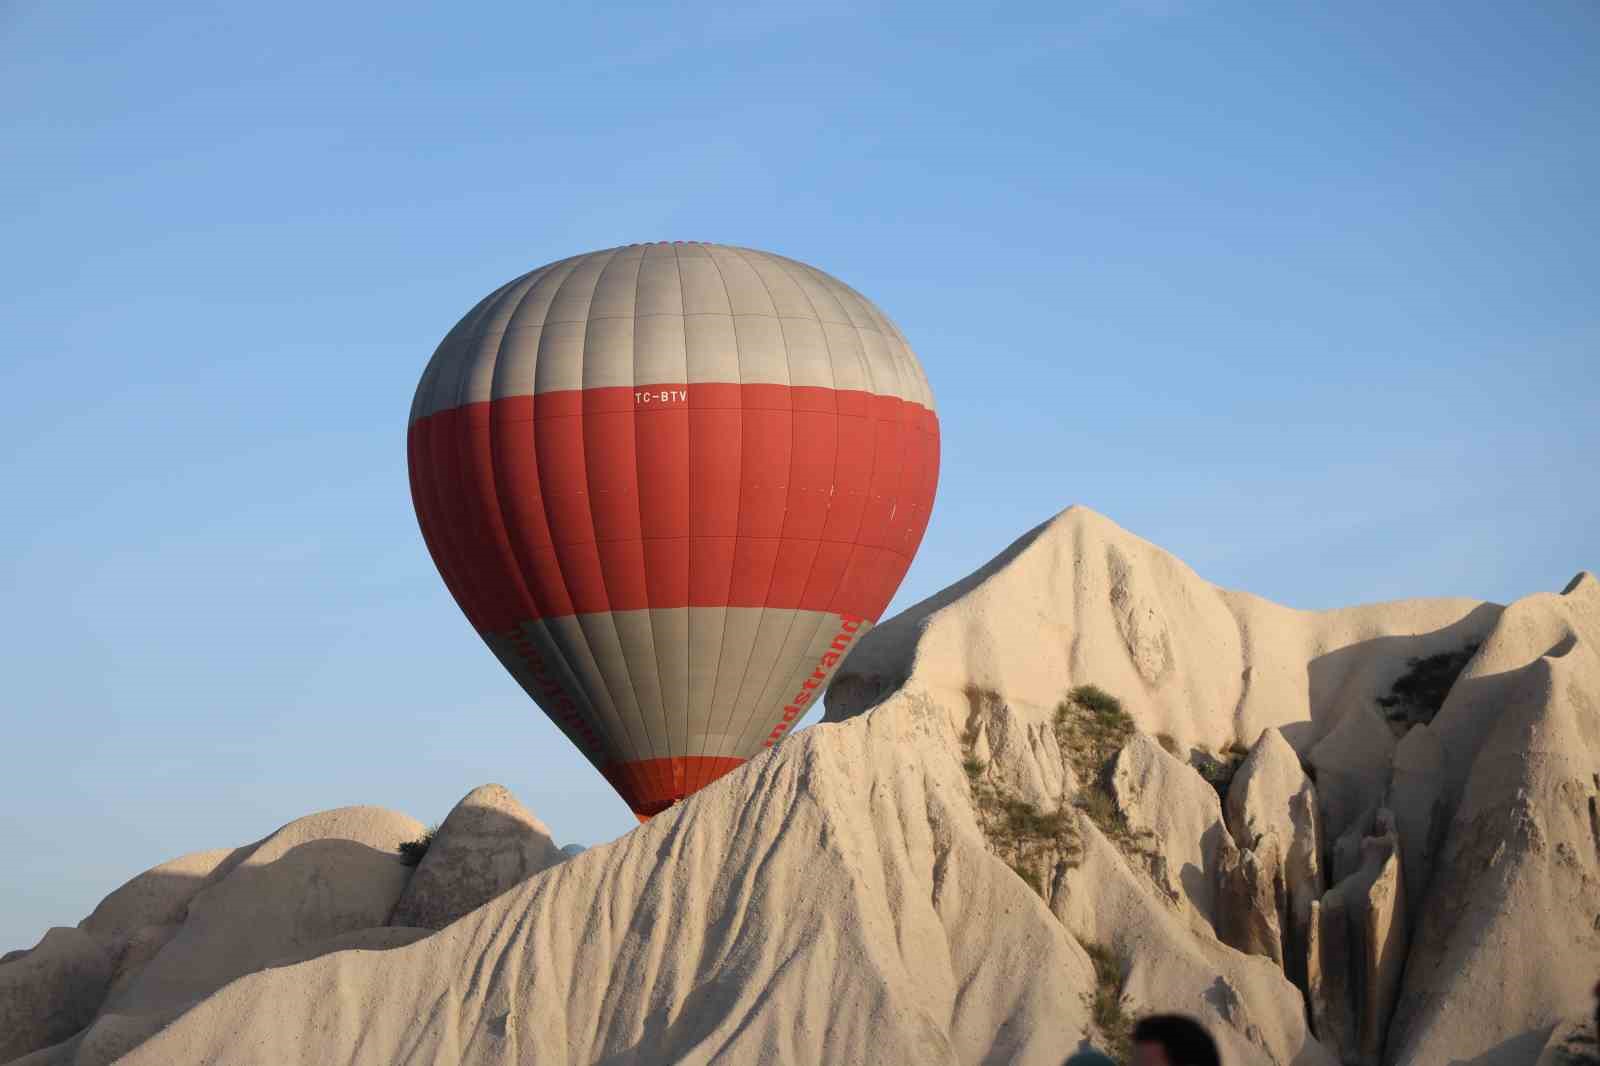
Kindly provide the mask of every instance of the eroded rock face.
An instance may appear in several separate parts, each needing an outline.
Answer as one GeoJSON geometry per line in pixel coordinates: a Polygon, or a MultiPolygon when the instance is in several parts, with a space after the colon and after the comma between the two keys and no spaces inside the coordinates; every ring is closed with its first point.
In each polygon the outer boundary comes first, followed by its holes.
{"type": "Polygon", "coordinates": [[[1017,713],[1002,697],[979,694],[967,717],[964,742],[970,739],[970,755],[981,763],[988,778],[1002,793],[1045,809],[1053,809],[1077,791],[1079,784],[1057,741],[1055,731],[1048,719],[1017,713]]]}
{"type": "Polygon", "coordinates": [[[1166,752],[1156,740],[1142,734],[1134,736],[1116,756],[1111,777],[1112,794],[1129,827],[1148,842],[1147,849],[1158,861],[1151,872],[1166,895],[1214,925],[1216,920],[1215,896],[1219,854],[1235,850],[1223,823],[1216,791],[1191,767],[1166,752]]]}
{"type": "Polygon", "coordinates": [[[1411,728],[1400,740],[1394,753],[1393,771],[1385,806],[1394,813],[1403,851],[1402,867],[1408,904],[1408,924],[1415,929],[1445,827],[1443,813],[1446,756],[1439,738],[1429,725],[1423,724],[1411,728]]]}
{"type": "Polygon", "coordinates": [[[144,968],[127,993],[109,1006],[143,1014],[180,1008],[239,976],[258,970],[274,960],[339,935],[384,924],[411,874],[397,856],[348,839],[315,839],[299,844],[264,866],[244,865],[190,902],[187,921],[144,968]]]}
{"type": "MultiPolygon", "coordinates": [[[[398,812],[374,806],[358,805],[327,810],[303,817],[288,823],[260,842],[245,849],[237,865],[248,867],[264,866],[273,862],[306,842],[333,839],[354,842],[382,852],[395,853],[401,843],[421,837],[427,828],[417,819],[398,812]]],[[[225,863],[219,874],[226,875],[233,866],[225,863]]],[[[214,874],[211,881],[220,879],[214,874]]]]}
{"type": "Polygon", "coordinates": [[[91,936],[75,928],[52,928],[36,947],[20,957],[0,965],[0,1064],[66,1039],[90,1023],[101,1004],[111,979],[111,960],[91,936]]]}
{"type": "Polygon", "coordinates": [[[131,879],[105,898],[78,927],[99,943],[112,963],[111,997],[128,984],[181,927],[193,897],[244,858],[251,851],[249,846],[236,849],[219,849],[189,854],[159,865],[131,879]]]}
{"type": "MultiPolygon", "coordinates": [[[[366,865],[321,862],[322,876],[260,880],[287,900],[234,908],[283,936],[218,940],[256,970],[239,978],[186,932],[221,886],[296,862],[314,838],[351,835],[387,857],[422,824],[365,807],[315,815],[225,858],[173,925],[167,896],[115,923],[126,969],[90,1030],[27,1058],[27,1066],[101,1066],[128,1053],[133,1064],[434,1061],[463,1063],[701,1061],[1019,1062],[1053,1066],[1097,1025],[1083,998],[1098,982],[1085,946],[1113,954],[1127,1012],[1183,1009],[1213,1028],[1229,1066],[1328,1066],[1336,1057],[1309,1033],[1305,1000],[1289,980],[1298,883],[1304,908],[1312,1013],[1338,1056],[1354,1063],[1519,1065],[1534,1060],[1552,1026],[1588,1011],[1600,956],[1600,587],[1591,577],[1505,609],[1466,601],[1411,601],[1330,612],[1296,612],[1214,586],[1098,516],[1070,512],[1018,543],[983,571],[875,631],[847,664],[871,691],[874,711],[799,736],[634,832],[510,889],[436,933],[271,917],[290,898],[311,913],[371,921],[384,897],[345,883],[366,865]],[[1221,809],[1209,787],[1143,737],[1118,759],[1117,800],[1150,845],[1125,840],[1115,824],[1083,818],[1083,854],[1057,864],[1038,896],[988,848],[962,765],[969,684],[1004,694],[977,743],[1006,788],[1041,801],[1077,790],[1052,739],[1050,711],[1071,687],[1091,682],[1119,696],[1141,730],[1215,748],[1280,727],[1258,741],[1221,809]],[[1415,729],[1397,745],[1371,707],[1406,660],[1485,640],[1433,724],[1415,729]],[[1320,772],[1315,788],[1286,756],[1292,742],[1320,772]],[[1211,914],[1188,884],[1194,870],[1211,886],[1211,914]],[[1392,1018],[1399,958],[1405,957],[1405,994],[1392,1018]],[[1343,879],[1319,901],[1336,854],[1343,879]],[[186,971],[223,985],[181,982],[186,971]]],[[[850,713],[849,673],[828,697],[831,720],[850,713]]]]}
{"type": "Polygon", "coordinates": [[[1332,731],[1311,749],[1307,759],[1315,771],[1324,832],[1335,840],[1367,811],[1382,802],[1387,790],[1391,763],[1396,741],[1388,725],[1372,710],[1356,708],[1345,714],[1332,731]]]}
{"type": "Polygon", "coordinates": [[[1283,904],[1278,923],[1283,941],[1278,952],[1269,956],[1281,959],[1292,981],[1305,988],[1305,958],[1312,904],[1323,892],[1322,850],[1323,844],[1316,789],[1302,768],[1297,754],[1278,729],[1264,729],[1229,786],[1225,809],[1228,827],[1239,848],[1255,850],[1259,861],[1265,858],[1261,841],[1275,838],[1276,879],[1281,883],[1283,904]]]}
{"type": "Polygon", "coordinates": [[[1160,599],[1145,587],[1140,571],[1114,543],[1107,548],[1107,570],[1111,580],[1109,599],[1118,630],[1124,641],[1131,661],[1146,684],[1158,685],[1173,669],[1173,643],[1160,599]]]}
{"type": "Polygon", "coordinates": [[[1309,999],[1317,1038],[1348,1064],[1379,1066],[1391,1016],[1396,1004],[1408,946],[1400,843],[1391,811],[1380,809],[1374,814],[1374,833],[1361,839],[1359,868],[1339,882],[1314,905],[1308,959],[1309,999]]]}
{"type": "Polygon", "coordinates": [[[1600,972],[1600,603],[1600,584],[1583,575],[1564,594],[1531,596],[1508,607],[1430,727],[1444,743],[1448,773],[1462,776],[1459,800],[1449,805],[1405,975],[1405,988],[1392,1030],[1389,1053],[1396,1062],[1532,1061],[1539,1049],[1518,1044],[1528,1033],[1540,1038],[1565,1019],[1594,1012],[1594,979],[1600,972]]]}
{"type": "Polygon", "coordinates": [[[1282,967],[1284,937],[1282,929],[1287,910],[1277,836],[1269,834],[1258,839],[1255,849],[1227,850],[1219,856],[1217,914],[1217,936],[1224,943],[1242,952],[1267,957],[1282,967]]]}
{"type": "Polygon", "coordinates": [[[439,929],[536,873],[562,861],[565,856],[555,844],[547,828],[499,784],[489,784],[473,790],[458,803],[440,827],[389,918],[390,925],[439,929]]]}

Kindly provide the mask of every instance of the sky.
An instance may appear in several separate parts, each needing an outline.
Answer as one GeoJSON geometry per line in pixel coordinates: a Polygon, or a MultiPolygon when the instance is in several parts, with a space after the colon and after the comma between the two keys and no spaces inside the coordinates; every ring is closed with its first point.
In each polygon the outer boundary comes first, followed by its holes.
{"type": "Polygon", "coordinates": [[[423,546],[410,503],[403,443],[412,390],[437,341],[478,299],[514,275],[577,252],[648,240],[708,240],[768,249],[815,265],[863,291],[896,320],[925,365],[942,419],[943,469],[930,531],[890,613],[963,577],[1055,511],[1080,502],[1177,555],[1208,580],[1306,609],[1433,594],[1510,601],[1600,567],[1600,299],[1600,7],[1594,4],[1066,2],[975,7],[932,4],[64,4],[0,2],[0,491],[0,952],[80,919],[127,877],[180,853],[245,843],[304,813],[355,802],[388,806],[435,823],[474,785],[503,782],[565,842],[597,844],[632,827],[630,812],[495,663],[448,596],[423,546]]]}

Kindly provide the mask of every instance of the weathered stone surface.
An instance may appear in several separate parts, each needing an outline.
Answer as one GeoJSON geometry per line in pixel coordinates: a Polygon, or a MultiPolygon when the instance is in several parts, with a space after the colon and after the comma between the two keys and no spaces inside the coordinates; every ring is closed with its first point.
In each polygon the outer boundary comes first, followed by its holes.
{"type": "MultiPolygon", "coordinates": [[[[426,826],[416,819],[395,811],[375,806],[357,805],[322,811],[289,822],[255,845],[243,850],[237,865],[244,867],[257,867],[270,864],[303,844],[312,841],[336,839],[358,843],[379,851],[394,853],[403,842],[420,838],[426,831],[426,826]]],[[[227,863],[218,873],[226,874],[234,868],[227,863]]]]}
{"type": "Polygon", "coordinates": [[[988,778],[1001,792],[1045,809],[1052,809],[1077,790],[1078,784],[1070,764],[1061,752],[1051,722],[1030,720],[1028,715],[1014,713],[1003,698],[979,695],[971,710],[967,728],[973,740],[972,755],[985,765],[988,778]]]}
{"type": "Polygon", "coordinates": [[[1312,902],[1321,895],[1324,885],[1322,858],[1323,841],[1315,787],[1302,768],[1298,755],[1278,729],[1264,729],[1232,781],[1225,804],[1227,825],[1240,849],[1254,849],[1262,859],[1260,841],[1269,836],[1276,838],[1277,880],[1281,882],[1284,900],[1279,918],[1282,945],[1276,955],[1295,984],[1305,986],[1305,955],[1312,902]]]}
{"type": "Polygon", "coordinates": [[[0,965],[0,1062],[8,1062],[23,1055],[65,1040],[90,1023],[102,1002],[111,978],[111,961],[92,937],[78,929],[60,927],[49,930],[39,944],[25,955],[0,965]]]}
{"type": "Polygon", "coordinates": [[[1152,738],[1142,734],[1134,736],[1116,756],[1110,780],[1114,798],[1130,829],[1147,837],[1150,853],[1158,859],[1152,874],[1171,900],[1189,908],[1214,927],[1216,920],[1215,902],[1219,854],[1236,849],[1222,821],[1221,807],[1215,791],[1193,768],[1169,754],[1152,738]]]}
{"type": "Polygon", "coordinates": [[[1316,744],[1308,753],[1308,762],[1314,768],[1324,834],[1336,840],[1367,810],[1382,802],[1388,786],[1390,765],[1396,741],[1388,725],[1373,711],[1358,707],[1350,709],[1328,735],[1316,744]]]}
{"type": "Polygon", "coordinates": [[[1445,824],[1442,809],[1446,759],[1444,748],[1437,734],[1428,724],[1413,726],[1401,739],[1394,752],[1392,776],[1384,805],[1394,814],[1403,852],[1402,872],[1405,879],[1408,927],[1416,928],[1445,824]]]}
{"type": "Polygon", "coordinates": [[[1308,992],[1314,1029],[1320,1041],[1338,1054],[1343,1062],[1360,1066],[1379,1066],[1390,1018],[1396,1004],[1408,946],[1400,845],[1391,812],[1380,808],[1374,815],[1374,833],[1361,839],[1361,864],[1357,870],[1330,889],[1314,907],[1308,958],[1308,992]]]}
{"type": "Polygon", "coordinates": [[[190,902],[187,920],[140,972],[137,981],[107,1006],[129,1013],[167,1015],[237,977],[259,969],[277,959],[353,931],[384,925],[411,873],[397,856],[347,839],[322,839],[303,842],[264,866],[243,865],[190,902]]]}
{"type": "Polygon", "coordinates": [[[491,784],[474,789],[457,804],[440,827],[388,920],[391,925],[439,929],[536,873],[562,861],[564,857],[551,838],[549,830],[501,785],[491,784]]]}
{"type": "Polygon", "coordinates": [[[180,928],[193,897],[244,858],[251,849],[217,849],[185,855],[157,866],[134,877],[106,897],[78,926],[101,945],[112,962],[112,996],[138,972],[180,928]]]}
{"type": "Polygon", "coordinates": [[[1281,870],[1280,849],[1276,835],[1268,834],[1259,838],[1254,849],[1224,850],[1218,860],[1217,934],[1220,940],[1242,952],[1264,956],[1283,966],[1283,924],[1287,908],[1281,870]]]}
{"type": "Polygon", "coordinates": [[[1444,828],[1406,968],[1404,993],[1392,1029],[1389,1052],[1395,1062],[1526,1062],[1538,1057],[1537,1043],[1525,1047],[1527,1033],[1541,1037],[1567,1018],[1593,1014],[1595,978],[1600,972],[1600,584],[1583,576],[1562,595],[1534,595],[1509,606],[1429,727],[1442,739],[1450,772],[1464,778],[1458,799],[1446,802],[1444,828]]]}
{"type": "Polygon", "coordinates": [[[132,878],[102,900],[78,926],[111,951],[115,945],[120,945],[148,926],[180,924],[185,916],[188,905],[214,871],[239,849],[217,849],[186,855],[159,865],[132,878]]]}

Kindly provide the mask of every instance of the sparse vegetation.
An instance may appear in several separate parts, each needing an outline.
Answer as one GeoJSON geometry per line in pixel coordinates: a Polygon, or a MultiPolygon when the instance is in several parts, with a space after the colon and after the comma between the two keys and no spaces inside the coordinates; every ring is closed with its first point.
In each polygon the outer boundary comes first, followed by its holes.
{"type": "Polygon", "coordinates": [[[1098,778],[1107,763],[1135,732],[1134,722],[1116,698],[1093,684],[1075,687],[1058,706],[1055,715],[1055,728],[1058,745],[1069,760],[1081,782],[1086,784],[1098,778]]]}
{"type": "Polygon", "coordinates": [[[1191,764],[1218,794],[1219,801],[1225,802],[1228,790],[1235,775],[1249,753],[1248,749],[1242,742],[1235,740],[1218,755],[1197,748],[1191,756],[1191,764]]]}
{"type": "Polygon", "coordinates": [[[438,825],[433,825],[428,828],[422,837],[415,840],[403,842],[398,846],[398,850],[402,864],[409,866],[415,866],[419,864],[427,852],[438,830],[438,825]]]}
{"type": "Polygon", "coordinates": [[[966,692],[971,713],[962,739],[965,752],[962,765],[967,776],[982,829],[994,850],[1041,898],[1046,895],[1045,877],[1060,863],[1075,865],[1081,860],[1082,845],[1072,810],[1064,807],[1049,812],[1013,794],[987,775],[988,765],[976,754],[983,714],[996,710],[1003,704],[997,693],[968,685],[966,692]]]}
{"type": "Polygon", "coordinates": [[[1003,705],[999,694],[970,684],[965,691],[970,713],[963,737],[964,757],[961,765],[968,779],[981,826],[995,852],[1041,896],[1047,896],[1046,879],[1062,864],[1070,868],[1081,863],[1083,846],[1078,816],[1088,818],[1111,842],[1130,855],[1144,856],[1148,850],[1149,831],[1135,831],[1127,822],[1108,787],[1111,761],[1137,730],[1117,698],[1094,684],[1075,687],[1057,707],[1053,724],[1057,746],[1074,771],[1079,787],[1073,801],[1050,812],[1009,792],[988,774],[989,767],[977,752],[983,720],[1003,705]]]}
{"type": "Polygon", "coordinates": [[[1478,649],[1479,644],[1475,642],[1456,650],[1423,657],[1408,658],[1408,671],[1395,681],[1388,696],[1379,698],[1378,702],[1396,735],[1401,735],[1416,725],[1429,723],[1440,710],[1456,680],[1478,649]]]}
{"type": "Polygon", "coordinates": [[[1157,741],[1168,754],[1181,758],[1181,751],[1174,737],[1170,734],[1164,732],[1156,734],[1157,741]]]}
{"type": "Polygon", "coordinates": [[[1055,729],[1058,745],[1071,763],[1081,785],[1074,803],[1111,841],[1126,852],[1143,853],[1146,833],[1136,833],[1128,824],[1110,791],[1108,780],[1111,761],[1136,731],[1134,723],[1117,698],[1094,685],[1084,685],[1073,689],[1056,710],[1055,729]]]}
{"type": "Polygon", "coordinates": [[[1103,945],[1085,942],[1084,947],[1094,967],[1096,979],[1095,989],[1089,995],[1092,1017],[1104,1043],[1102,1050],[1118,1061],[1126,1061],[1131,1045],[1132,1019],[1124,1009],[1122,988],[1123,978],[1123,961],[1114,951],[1103,945]]]}

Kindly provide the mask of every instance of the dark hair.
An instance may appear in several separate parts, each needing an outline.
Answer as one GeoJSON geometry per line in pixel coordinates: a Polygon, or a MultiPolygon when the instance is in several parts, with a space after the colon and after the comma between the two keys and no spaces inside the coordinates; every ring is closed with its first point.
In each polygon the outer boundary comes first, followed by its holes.
{"type": "Polygon", "coordinates": [[[1132,1038],[1134,1043],[1155,1043],[1161,1045],[1171,1066],[1220,1066],[1220,1058],[1215,1044],[1206,1029],[1190,1017],[1174,1014],[1147,1016],[1138,1022],[1134,1029],[1132,1038]]]}

